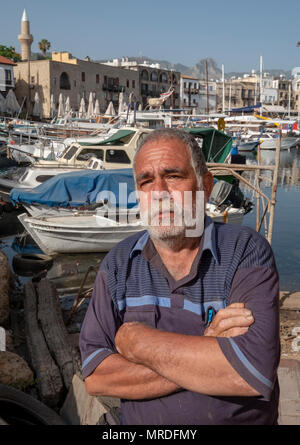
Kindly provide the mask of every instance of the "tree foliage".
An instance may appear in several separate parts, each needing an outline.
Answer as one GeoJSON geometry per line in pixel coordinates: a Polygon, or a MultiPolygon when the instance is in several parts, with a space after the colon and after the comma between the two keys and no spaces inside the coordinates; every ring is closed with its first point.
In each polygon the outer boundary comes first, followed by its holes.
{"type": "Polygon", "coordinates": [[[15,48],[11,46],[9,47],[2,45],[0,45],[0,55],[1,55],[6,58],[15,62],[21,61],[21,57],[20,54],[16,53],[15,48]]]}
{"type": "Polygon", "coordinates": [[[42,53],[44,57],[46,57],[46,53],[48,49],[49,50],[51,46],[51,43],[46,39],[42,39],[39,43],[38,41],[38,46],[42,53]]]}

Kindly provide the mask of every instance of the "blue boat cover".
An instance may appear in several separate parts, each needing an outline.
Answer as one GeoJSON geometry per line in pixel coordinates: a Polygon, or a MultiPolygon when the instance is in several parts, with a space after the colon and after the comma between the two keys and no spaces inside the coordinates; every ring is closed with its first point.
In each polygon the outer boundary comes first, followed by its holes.
{"type": "Polygon", "coordinates": [[[112,206],[132,208],[137,205],[134,179],[132,169],[116,169],[114,170],[101,170],[99,171],[87,170],[61,174],[54,176],[33,189],[24,189],[16,188],[11,190],[10,195],[10,199],[13,204],[19,203],[36,204],[42,204],[54,207],[77,207],[89,205],[107,199],[112,206]],[[126,184],[126,186],[119,188],[119,184],[126,184]]]}

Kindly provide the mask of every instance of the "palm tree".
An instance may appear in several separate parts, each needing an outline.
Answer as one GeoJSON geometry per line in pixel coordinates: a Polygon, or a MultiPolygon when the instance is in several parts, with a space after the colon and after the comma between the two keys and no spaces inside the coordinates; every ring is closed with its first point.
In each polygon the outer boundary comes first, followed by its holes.
{"type": "Polygon", "coordinates": [[[51,47],[51,43],[46,39],[42,39],[39,43],[38,41],[38,46],[41,51],[42,52],[44,57],[46,57],[46,53],[49,48],[51,47]]]}

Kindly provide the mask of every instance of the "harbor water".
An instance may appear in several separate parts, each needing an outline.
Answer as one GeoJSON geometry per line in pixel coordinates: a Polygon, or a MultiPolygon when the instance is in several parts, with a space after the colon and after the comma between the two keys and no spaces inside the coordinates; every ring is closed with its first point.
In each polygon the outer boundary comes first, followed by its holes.
{"type": "MultiPolygon", "coordinates": [[[[280,289],[286,291],[296,291],[300,289],[300,272],[299,268],[300,260],[300,213],[299,209],[300,201],[300,149],[292,148],[293,149],[281,151],[275,211],[272,242],[272,248],[274,252],[280,279],[280,289]]],[[[261,153],[261,165],[275,165],[275,150],[263,150],[261,153]]],[[[271,171],[266,171],[262,173],[264,179],[261,183],[261,190],[271,197],[271,171]]],[[[247,225],[255,229],[256,225],[256,208],[254,207],[253,211],[249,214],[245,216],[243,225],[247,225]]],[[[246,157],[247,164],[257,164],[257,156],[252,153],[244,153],[246,157]]],[[[251,194],[251,198],[256,204],[255,195],[251,194]]],[[[261,234],[264,234],[264,225],[261,229],[261,234]]]]}

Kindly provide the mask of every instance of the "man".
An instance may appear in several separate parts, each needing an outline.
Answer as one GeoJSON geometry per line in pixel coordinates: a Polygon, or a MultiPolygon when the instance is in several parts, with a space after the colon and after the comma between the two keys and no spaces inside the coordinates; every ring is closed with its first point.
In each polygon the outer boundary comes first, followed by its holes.
{"type": "Polygon", "coordinates": [[[141,215],[148,230],[128,238],[111,250],[102,263],[95,284],[94,291],[81,332],[80,344],[83,362],[83,376],[88,394],[114,396],[122,398],[122,424],[178,425],[225,424],[277,424],[278,394],[277,368],[280,356],[278,294],[278,277],[272,251],[266,240],[250,228],[217,223],[206,217],[204,209],[213,185],[211,174],[207,170],[201,150],[193,137],[179,130],[162,129],[152,132],[143,142],[136,155],[134,166],[141,215]],[[180,209],[185,213],[184,221],[178,224],[180,209]]]}

